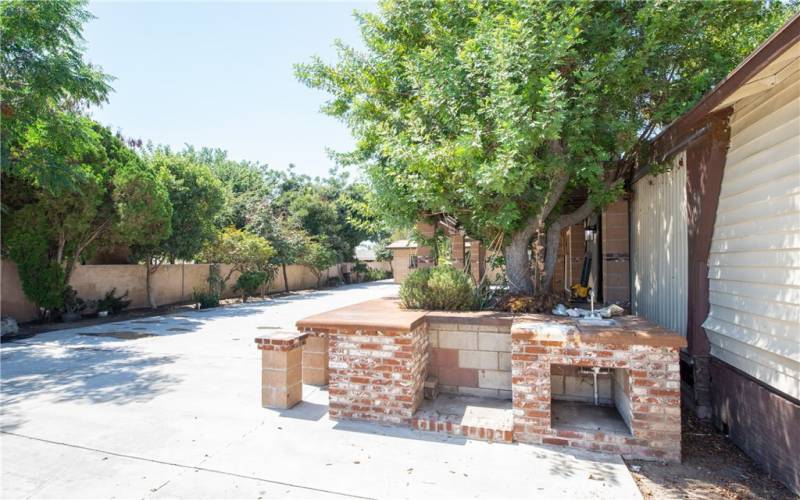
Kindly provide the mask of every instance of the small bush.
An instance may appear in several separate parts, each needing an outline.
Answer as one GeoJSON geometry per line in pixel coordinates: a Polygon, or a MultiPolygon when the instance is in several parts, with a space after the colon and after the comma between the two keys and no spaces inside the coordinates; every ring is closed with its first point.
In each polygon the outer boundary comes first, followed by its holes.
{"type": "Polygon", "coordinates": [[[260,288],[265,282],[267,278],[267,273],[260,271],[249,271],[241,274],[238,278],[233,291],[240,293],[243,301],[246,301],[247,297],[250,296],[256,295],[260,288]]]}
{"type": "Polygon", "coordinates": [[[207,290],[198,289],[194,289],[192,293],[192,299],[199,309],[205,309],[219,306],[220,295],[218,293],[207,290]]]}
{"type": "Polygon", "coordinates": [[[366,282],[382,280],[390,278],[392,276],[391,272],[377,269],[369,269],[364,276],[362,281],[366,282]]]}
{"type": "Polygon", "coordinates": [[[451,266],[438,266],[429,268],[423,268],[413,271],[406,279],[400,289],[400,298],[404,307],[414,309],[445,310],[476,310],[478,305],[475,287],[470,276],[463,272],[451,266]]]}
{"type": "Polygon", "coordinates": [[[97,303],[97,311],[107,311],[113,314],[117,314],[129,306],[131,301],[125,299],[128,295],[128,291],[119,296],[116,296],[116,288],[113,288],[105,294],[104,298],[97,303]]]}

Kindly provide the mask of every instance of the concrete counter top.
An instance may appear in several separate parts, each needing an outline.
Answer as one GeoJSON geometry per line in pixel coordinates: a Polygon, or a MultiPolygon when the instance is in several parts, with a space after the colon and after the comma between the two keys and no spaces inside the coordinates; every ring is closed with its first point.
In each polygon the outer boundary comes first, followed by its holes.
{"type": "Polygon", "coordinates": [[[427,311],[402,309],[397,298],[382,298],[359,303],[307,317],[296,322],[296,327],[301,330],[341,330],[352,331],[359,330],[382,331],[409,331],[420,325],[425,319],[427,311]]]}
{"type": "Polygon", "coordinates": [[[661,327],[643,318],[633,315],[619,316],[612,318],[619,324],[612,326],[595,326],[579,325],[576,318],[562,317],[551,315],[538,314],[517,316],[511,327],[511,336],[526,336],[533,339],[544,340],[566,340],[569,336],[581,343],[594,344],[641,345],[686,348],[686,339],[675,332],[661,327]]]}
{"type": "Polygon", "coordinates": [[[414,310],[403,310],[397,298],[382,298],[368,301],[336,309],[302,319],[296,323],[297,329],[323,331],[331,330],[348,331],[364,330],[375,331],[409,331],[424,323],[458,323],[508,326],[512,335],[521,335],[542,340],[555,340],[570,337],[582,343],[679,347],[686,347],[686,339],[674,332],[663,328],[638,316],[621,316],[613,318],[618,324],[614,326],[579,326],[574,318],[542,314],[515,314],[492,311],[460,312],[414,310]]]}

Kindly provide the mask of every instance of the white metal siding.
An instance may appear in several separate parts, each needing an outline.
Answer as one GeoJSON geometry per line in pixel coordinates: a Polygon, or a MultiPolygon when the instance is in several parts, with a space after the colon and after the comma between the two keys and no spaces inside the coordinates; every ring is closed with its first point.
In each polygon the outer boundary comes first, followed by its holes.
{"type": "Polygon", "coordinates": [[[657,176],[648,175],[635,183],[632,207],[632,308],[633,312],[685,336],[687,319],[688,250],[685,153],[676,156],[672,169],[657,176]]]}
{"type": "Polygon", "coordinates": [[[731,141],[724,172],[709,261],[709,286],[710,312],[703,325],[707,331],[713,355],[788,395],[800,399],[800,80],[796,73],[768,92],[737,103],[731,118],[731,141]]]}

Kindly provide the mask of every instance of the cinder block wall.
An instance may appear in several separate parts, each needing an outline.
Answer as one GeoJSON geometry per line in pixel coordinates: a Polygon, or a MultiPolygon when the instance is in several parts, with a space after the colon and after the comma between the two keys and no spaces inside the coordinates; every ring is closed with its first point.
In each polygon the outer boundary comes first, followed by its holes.
{"type": "Polygon", "coordinates": [[[465,322],[429,322],[428,331],[432,352],[429,373],[438,377],[440,392],[454,394],[505,399],[511,400],[510,325],[492,325],[472,324],[466,319],[465,322]]]}
{"type": "MultiPolygon", "coordinates": [[[[118,294],[128,291],[128,299],[132,301],[130,308],[148,307],[146,288],[146,271],[143,265],[113,264],[115,265],[77,265],[70,278],[70,284],[77,292],[79,297],[86,300],[102,298],[111,288],[116,288],[118,294]]],[[[209,275],[209,264],[164,264],[152,275],[154,296],[158,306],[190,301],[193,289],[207,289],[207,279],[209,275]]],[[[3,260],[1,272],[0,313],[14,317],[19,322],[31,321],[37,317],[38,310],[27,298],[22,290],[16,265],[12,261],[3,260]]],[[[291,265],[286,267],[290,291],[317,287],[316,278],[308,267],[297,265],[291,265]]],[[[279,292],[285,290],[283,274],[279,269],[268,292],[279,292]]],[[[235,296],[232,288],[239,274],[234,272],[229,279],[225,294],[226,298],[235,296]]],[[[323,286],[328,277],[337,276],[337,266],[333,266],[323,273],[321,281],[323,286]]],[[[231,267],[224,264],[219,266],[221,275],[226,277],[231,267]]],[[[377,263],[377,267],[388,267],[388,263],[377,263]]],[[[348,270],[353,264],[346,263],[343,269],[348,270]]]]}

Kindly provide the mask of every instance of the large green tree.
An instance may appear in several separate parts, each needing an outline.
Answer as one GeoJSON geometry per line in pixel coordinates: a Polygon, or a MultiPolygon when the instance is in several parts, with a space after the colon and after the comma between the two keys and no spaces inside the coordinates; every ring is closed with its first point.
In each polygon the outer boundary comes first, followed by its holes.
{"type": "Polygon", "coordinates": [[[52,193],[75,189],[93,177],[92,168],[79,161],[85,151],[94,149],[94,137],[78,113],[88,105],[104,103],[110,90],[110,77],[83,59],[82,25],[92,17],[86,9],[86,1],[62,0],[1,0],[0,7],[0,82],[2,121],[0,160],[3,174],[21,177],[36,186],[52,193]]]}
{"type": "Polygon", "coordinates": [[[235,228],[231,226],[220,232],[215,239],[206,244],[203,249],[201,255],[206,262],[227,264],[231,266],[226,276],[222,280],[224,286],[232,276],[235,272],[242,273],[263,272],[269,274],[274,274],[274,268],[271,264],[270,260],[274,253],[273,248],[266,239],[249,231],[235,228]]]}
{"type": "Polygon", "coordinates": [[[584,218],[619,196],[623,181],[636,165],[649,159],[649,141],[655,133],[694,104],[787,17],[789,8],[781,2],[583,1],[515,1],[475,2],[398,0],[381,2],[378,12],[358,15],[365,47],[362,52],[338,43],[338,61],[329,65],[319,59],[296,67],[299,79],[334,96],[322,110],[347,122],[358,143],[354,151],[339,156],[343,162],[364,165],[377,195],[376,203],[386,215],[407,226],[422,215],[450,214],[477,240],[502,240],[510,291],[528,293],[550,285],[555,266],[560,229],[584,218]],[[529,250],[535,237],[547,241],[542,282],[533,283],[529,250]]]}
{"type": "Polygon", "coordinates": [[[122,140],[107,129],[85,118],[80,118],[83,133],[89,138],[92,148],[65,159],[83,166],[81,177],[73,180],[73,189],[64,189],[58,196],[24,176],[5,175],[3,189],[3,252],[18,264],[23,289],[28,297],[45,310],[56,309],[61,306],[61,295],[75,266],[94,250],[105,244],[145,244],[161,240],[169,235],[172,209],[162,175],[137,156],[122,140]]]}
{"type": "Polygon", "coordinates": [[[152,288],[152,276],[159,268],[162,263],[193,259],[207,243],[215,238],[217,232],[216,221],[225,204],[225,192],[221,183],[212,173],[207,166],[197,163],[187,156],[172,154],[167,149],[161,148],[145,156],[145,160],[154,172],[159,172],[163,179],[172,209],[169,225],[172,231],[159,239],[150,238],[132,247],[134,257],[145,262],[148,302],[153,309],[157,306],[152,288]]]}
{"type": "Polygon", "coordinates": [[[248,222],[247,229],[269,241],[274,251],[271,261],[275,265],[281,267],[284,283],[284,289],[287,294],[290,290],[286,266],[297,263],[308,247],[310,239],[307,233],[293,220],[275,211],[271,204],[264,200],[254,211],[248,222]]]}
{"type": "Polygon", "coordinates": [[[225,204],[217,217],[217,223],[220,228],[232,226],[242,229],[247,225],[249,219],[260,204],[264,201],[274,197],[273,193],[277,185],[276,179],[279,175],[264,165],[247,161],[236,161],[229,158],[226,151],[220,149],[206,148],[197,149],[191,146],[177,154],[189,159],[195,163],[206,166],[221,183],[225,192],[225,204]]]}

